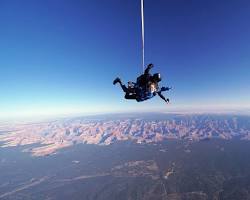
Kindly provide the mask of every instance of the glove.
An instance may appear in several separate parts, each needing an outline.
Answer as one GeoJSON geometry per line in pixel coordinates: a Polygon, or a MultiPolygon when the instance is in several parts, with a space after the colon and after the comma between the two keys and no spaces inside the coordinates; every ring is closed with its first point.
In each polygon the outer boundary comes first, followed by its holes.
{"type": "Polygon", "coordinates": [[[153,68],[154,65],[151,63],[149,64],[148,65],[149,68],[153,68]]]}
{"type": "Polygon", "coordinates": [[[167,91],[173,88],[169,87],[163,87],[162,86],[161,91],[167,91]]]}

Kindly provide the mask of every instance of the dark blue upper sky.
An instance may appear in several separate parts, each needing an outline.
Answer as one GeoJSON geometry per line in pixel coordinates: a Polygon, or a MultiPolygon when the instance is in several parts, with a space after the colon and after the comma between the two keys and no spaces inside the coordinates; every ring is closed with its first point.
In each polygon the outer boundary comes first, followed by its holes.
{"type": "Polygon", "coordinates": [[[249,106],[250,92],[250,1],[244,0],[145,0],[145,48],[146,64],[151,62],[155,64],[154,72],[161,72],[163,79],[162,84],[172,86],[173,90],[165,95],[170,97],[172,104],[168,106],[157,97],[147,102],[139,103],[124,100],[122,92],[118,86],[112,86],[112,80],[119,75],[124,81],[135,80],[136,76],[142,71],[141,62],[141,35],[140,12],[140,0],[26,0],[0,0],[0,90],[1,94],[0,107],[1,116],[21,115],[93,112],[113,112],[119,110],[157,110],[167,111],[172,108],[197,107],[207,108],[216,107],[249,106]]]}

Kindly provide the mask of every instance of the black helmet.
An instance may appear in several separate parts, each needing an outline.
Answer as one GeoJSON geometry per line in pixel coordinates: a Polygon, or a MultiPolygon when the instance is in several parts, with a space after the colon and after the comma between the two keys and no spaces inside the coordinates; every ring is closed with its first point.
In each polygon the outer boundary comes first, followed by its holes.
{"type": "Polygon", "coordinates": [[[162,81],[161,80],[161,76],[160,73],[155,73],[153,76],[153,80],[157,81],[158,82],[162,81]]]}

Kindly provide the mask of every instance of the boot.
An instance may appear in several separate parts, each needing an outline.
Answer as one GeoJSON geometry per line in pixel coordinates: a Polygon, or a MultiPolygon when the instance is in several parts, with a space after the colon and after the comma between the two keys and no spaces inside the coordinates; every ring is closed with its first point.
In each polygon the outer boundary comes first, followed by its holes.
{"type": "Polygon", "coordinates": [[[113,85],[116,85],[114,84],[120,83],[121,85],[121,79],[118,77],[113,81],[113,85]]]}

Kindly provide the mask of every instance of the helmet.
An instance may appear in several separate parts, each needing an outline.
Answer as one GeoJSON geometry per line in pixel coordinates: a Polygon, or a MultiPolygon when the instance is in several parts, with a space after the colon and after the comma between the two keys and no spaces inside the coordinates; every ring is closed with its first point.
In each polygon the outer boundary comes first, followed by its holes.
{"type": "Polygon", "coordinates": [[[128,87],[133,88],[134,86],[133,82],[129,81],[128,83],[128,87]]]}
{"type": "Polygon", "coordinates": [[[153,76],[153,80],[157,81],[158,82],[162,81],[161,80],[161,76],[160,73],[155,73],[153,76]]]}

